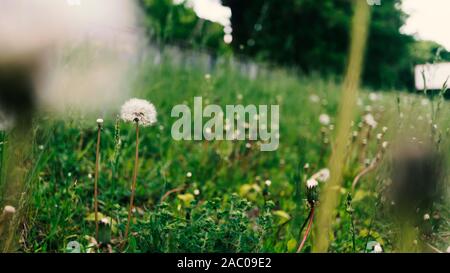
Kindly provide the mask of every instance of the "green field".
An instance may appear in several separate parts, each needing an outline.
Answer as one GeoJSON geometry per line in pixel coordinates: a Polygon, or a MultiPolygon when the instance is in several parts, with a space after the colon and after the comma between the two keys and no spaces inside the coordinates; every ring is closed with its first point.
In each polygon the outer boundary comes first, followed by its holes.
{"type": "MultiPolygon", "coordinates": [[[[105,124],[102,132],[99,180],[99,210],[105,220],[100,226],[101,247],[96,247],[93,201],[97,116],[82,116],[74,113],[69,119],[45,113],[35,120],[32,135],[31,152],[26,159],[27,179],[17,208],[19,212],[12,247],[22,252],[72,252],[69,242],[77,240],[83,252],[295,252],[302,238],[301,228],[309,212],[305,182],[310,176],[327,166],[334,140],[335,123],[341,89],[340,80],[308,76],[280,69],[272,69],[251,79],[225,60],[206,76],[207,72],[196,66],[181,66],[170,64],[170,56],[165,56],[159,66],[149,63],[142,66],[132,96],[150,100],[159,112],[156,126],[141,129],[139,170],[135,203],[136,209],[128,243],[121,244],[126,223],[134,163],[135,133],[133,126],[116,119],[120,109],[104,116],[105,124]],[[176,119],[171,117],[171,108],[178,104],[193,105],[193,96],[202,96],[204,104],[280,105],[280,145],[276,152],[260,152],[258,141],[173,141],[170,128],[176,119]],[[318,120],[321,114],[330,115],[330,123],[324,125],[318,120]]],[[[450,120],[449,104],[436,97],[431,100],[422,95],[405,92],[360,90],[353,126],[354,136],[349,136],[340,204],[335,210],[330,252],[371,252],[374,242],[378,242],[386,253],[399,250],[397,239],[401,231],[389,212],[395,205],[383,196],[391,174],[390,155],[397,143],[425,141],[429,139],[446,155],[450,152],[448,139],[450,120]],[[353,180],[383,149],[382,161],[359,181],[353,192],[351,186],[353,180]],[[363,120],[369,112],[379,124],[373,129],[363,120]],[[381,146],[385,140],[390,144],[385,150],[381,146]]],[[[420,235],[413,244],[418,247],[414,251],[432,246],[443,251],[448,247],[450,227],[447,192],[443,198],[435,202],[431,210],[418,212],[421,220],[426,213],[432,217],[417,224],[420,235]]],[[[7,161],[8,147],[14,140],[12,133],[2,133],[0,141],[3,163],[7,161]]],[[[313,230],[301,252],[309,252],[316,238],[323,235],[313,222],[313,230]]],[[[10,182],[1,180],[3,187],[10,182]]]]}

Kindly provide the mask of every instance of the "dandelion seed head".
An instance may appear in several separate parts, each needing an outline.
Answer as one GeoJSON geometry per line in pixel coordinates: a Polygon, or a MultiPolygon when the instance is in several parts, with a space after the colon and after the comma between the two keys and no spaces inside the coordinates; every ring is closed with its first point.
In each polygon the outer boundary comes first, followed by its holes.
{"type": "Polygon", "coordinates": [[[331,120],[329,115],[325,114],[321,114],[319,117],[319,122],[323,125],[329,125],[330,121],[331,120]]]}
{"type": "Polygon", "coordinates": [[[121,118],[126,122],[138,122],[138,124],[144,126],[144,127],[152,125],[157,122],[157,113],[155,108],[153,104],[148,101],[140,99],[134,98],[129,100],[122,105],[121,112],[121,118]]]}
{"type": "Polygon", "coordinates": [[[383,251],[383,250],[380,244],[378,242],[374,247],[374,253],[382,253],[383,251]]]}
{"type": "Polygon", "coordinates": [[[377,124],[376,120],[375,119],[372,114],[369,113],[364,116],[364,122],[368,125],[373,128],[376,128],[377,124]]]}
{"type": "Polygon", "coordinates": [[[315,179],[311,178],[306,181],[306,185],[308,189],[312,189],[318,186],[318,181],[315,179]]]}
{"type": "Polygon", "coordinates": [[[104,120],[100,118],[99,117],[96,121],[98,125],[102,125],[104,121],[104,120]]]}

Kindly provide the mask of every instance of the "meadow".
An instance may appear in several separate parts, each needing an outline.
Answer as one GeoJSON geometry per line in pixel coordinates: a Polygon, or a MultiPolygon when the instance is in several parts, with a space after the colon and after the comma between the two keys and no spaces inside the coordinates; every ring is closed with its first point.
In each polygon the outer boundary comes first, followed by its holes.
{"type": "MultiPolygon", "coordinates": [[[[250,77],[244,74],[224,56],[211,72],[194,65],[181,66],[171,63],[171,55],[164,55],[159,63],[148,61],[141,65],[131,96],[151,101],[159,114],[156,126],[142,128],[140,132],[140,157],[133,220],[128,241],[123,244],[134,164],[135,134],[134,127],[118,119],[119,110],[105,113],[101,137],[98,186],[99,194],[99,236],[95,239],[94,184],[98,116],[84,116],[77,113],[64,117],[42,113],[34,122],[28,173],[23,198],[18,208],[21,213],[17,221],[17,251],[26,252],[296,252],[305,234],[305,226],[310,210],[311,194],[320,195],[323,179],[312,193],[306,182],[318,172],[327,168],[334,141],[335,123],[342,86],[339,79],[311,76],[299,76],[297,72],[274,68],[250,77]],[[192,108],[194,96],[202,96],[204,104],[280,105],[280,146],[275,152],[261,152],[258,141],[174,141],[171,135],[171,126],[176,119],[171,117],[172,106],[185,103],[192,108]]],[[[348,143],[339,205],[335,210],[330,252],[381,252],[397,252],[399,248],[397,240],[401,231],[390,211],[397,205],[386,197],[385,190],[391,182],[392,154],[397,143],[420,143],[428,139],[443,155],[449,156],[450,105],[439,96],[429,97],[404,91],[361,89],[348,143]]],[[[442,198],[434,202],[431,209],[417,211],[420,221],[416,226],[419,236],[412,243],[415,251],[445,251],[449,244],[450,229],[448,199],[448,188],[445,184],[442,198]]],[[[323,233],[315,228],[313,219],[311,231],[301,251],[310,253],[313,242],[323,233]]],[[[4,156],[9,144],[9,133],[1,132],[0,148],[4,156]]],[[[320,202],[315,207],[320,210],[320,202]]]]}

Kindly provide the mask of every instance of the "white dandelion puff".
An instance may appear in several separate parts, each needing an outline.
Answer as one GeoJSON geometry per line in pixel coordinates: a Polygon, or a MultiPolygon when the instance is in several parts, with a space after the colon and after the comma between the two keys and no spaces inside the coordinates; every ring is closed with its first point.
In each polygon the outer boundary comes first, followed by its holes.
{"type": "Polygon", "coordinates": [[[364,122],[371,127],[374,128],[376,127],[378,123],[376,121],[372,114],[369,113],[364,116],[364,122]]]}
{"type": "Polygon", "coordinates": [[[330,121],[331,120],[329,115],[325,114],[321,114],[319,117],[319,122],[323,125],[329,125],[330,121]]]}
{"type": "Polygon", "coordinates": [[[306,181],[306,185],[308,189],[312,189],[318,186],[318,181],[316,179],[312,178],[311,178],[306,181]]]}
{"type": "Polygon", "coordinates": [[[383,251],[383,250],[380,244],[378,242],[374,247],[374,253],[382,253],[383,251]]]}
{"type": "Polygon", "coordinates": [[[130,122],[137,122],[141,125],[145,127],[145,126],[149,126],[155,124],[157,120],[157,113],[155,108],[153,104],[148,101],[140,99],[134,98],[124,103],[121,109],[121,117],[123,121],[130,122]]]}
{"type": "Polygon", "coordinates": [[[96,121],[99,126],[101,126],[104,122],[104,120],[100,118],[99,117],[96,121]]]}

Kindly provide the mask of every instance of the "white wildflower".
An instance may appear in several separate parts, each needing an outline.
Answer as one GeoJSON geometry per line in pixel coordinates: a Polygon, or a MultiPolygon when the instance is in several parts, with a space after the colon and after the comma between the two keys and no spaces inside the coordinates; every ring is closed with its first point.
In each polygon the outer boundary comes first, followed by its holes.
{"type": "Polygon", "coordinates": [[[192,173],[191,172],[187,172],[186,177],[190,178],[191,176],[192,178],[192,173]]]}
{"type": "Polygon", "coordinates": [[[211,75],[209,74],[205,74],[204,76],[205,80],[210,80],[211,79],[211,75]]]}
{"type": "Polygon", "coordinates": [[[266,180],[265,183],[266,186],[270,186],[272,182],[270,181],[272,180],[266,180]]]}
{"type": "Polygon", "coordinates": [[[423,217],[424,221],[426,221],[430,219],[430,216],[427,212],[426,215],[425,213],[423,217]]]}
{"type": "Polygon", "coordinates": [[[101,126],[103,124],[104,120],[100,118],[99,117],[96,121],[99,126],[101,126]]]}
{"type": "Polygon", "coordinates": [[[129,122],[137,122],[141,125],[145,127],[146,126],[153,125],[157,120],[157,113],[155,108],[153,104],[145,100],[134,98],[129,100],[122,106],[121,111],[121,117],[124,121],[129,122]]]}
{"type": "Polygon", "coordinates": [[[321,114],[319,117],[319,122],[323,125],[327,125],[329,124],[331,119],[330,119],[329,115],[325,114],[321,114]]]}
{"type": "Polygon", "coordinates": [[[199,195],[200,193],[201,192],[197,189],[194,190],[194,195],[199,195]]]}
{"type": "Polygon", "coordinates": [[[364,116],[364,122],[371,127],[374,128],[377,126],[377,123],[372,114],[369,113],[364,116]]]}
{"type": "Polygon", "coordinates": [[[374,247],[374,253],[382,253],[383,251],[383,250],[380,244],[378,242],[374,247]]]}
{"type": "Polygon", "coordinates": [[[382,144],[382,148],[385,149],[388,147],[389,143],[386,141],[385,140],[382,144]]]}
{"type": "Polygon", "coordinates": [[[312,189],[318,186],[318,181],[316,179],[310,178],[312,179],[308,179],[306,182],[306,185],[308,189],[312,189]]]}

